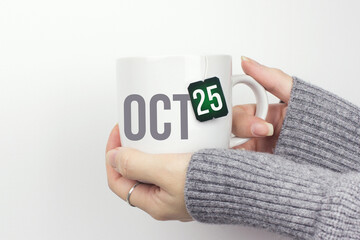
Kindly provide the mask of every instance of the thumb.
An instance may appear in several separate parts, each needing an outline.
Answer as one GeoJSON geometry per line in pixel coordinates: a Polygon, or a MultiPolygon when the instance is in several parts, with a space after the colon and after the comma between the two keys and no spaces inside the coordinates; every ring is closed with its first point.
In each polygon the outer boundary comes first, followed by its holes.
{"type": "Polygon", "coordinates": [[[242,67],[244,72],[248,75],[252,77],[268,91],[286,103],[289,101],[293,81],[292,77],[278,69],[274,68],[270,68],[260,64],[252,59],[242,56],[242,67]]]}
{"type": "Polygon", "coordinates": [[[131,180],[137,180],[144,183],[154,184],[166,190],[168,190],[172,181],[168,180],[174,178],[173,173],[180,167],[182,171],[181,165],[184,161],[184,159],[190,159],[190,156],[186,156],[189,154],[150,154],[133,149],[124,147],[119,147],[108,152],[106,157],[109,166],[111,166],[124,177],[131,180]]]}
{"type": "Polygon", "coordinates": [[[160,179],[156,178],[156,173],[162,172],[161,167],[163,164],[162,159],[155,159],[153,155],[142,152],[135,149],[123,147],[119,147],[109,151],[106,156],[106,159],[109,165],[122,175],[124,177],[131,180],[137,180],[146,183],[150,183],[155,184],[159,186],[161,184],[156,181],[160,179]]]}

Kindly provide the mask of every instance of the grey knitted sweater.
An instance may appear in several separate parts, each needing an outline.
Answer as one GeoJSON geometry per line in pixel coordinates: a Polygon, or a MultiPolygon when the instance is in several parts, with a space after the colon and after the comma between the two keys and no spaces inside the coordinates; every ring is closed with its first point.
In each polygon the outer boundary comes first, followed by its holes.
{"type": "Polygon", "coordinates": [[[294,83],[286,115],[274,154],[259,153],[241,150],[221,149],[209,149],[198,151],[193,155],[188,168],[185,189],[185,196],[186,206],[190,214],[195,220],[206,223],[229,224],[240,224],[263,228],[299,239],[360,239],[360,108],[326,91],[298,79],[294,77],[294,83]]]}

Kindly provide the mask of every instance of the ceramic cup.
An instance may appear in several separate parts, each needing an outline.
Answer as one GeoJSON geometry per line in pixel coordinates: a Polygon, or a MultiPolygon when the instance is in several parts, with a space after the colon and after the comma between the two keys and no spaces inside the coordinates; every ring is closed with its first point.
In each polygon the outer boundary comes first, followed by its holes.
{"type": "Polygon", "coordinates": [[[256,116],[265,119],[268,108],[268,98],[264,88],[248,75],[232,75],[232,58],[228,55],[211,55],[205,56],[185,55],[178,56],[125,57],[118,59],[116,67],[117,72],[118,110],[120,135],[122,146],[135,148],[148,153],[173,153],[192,152],[205,148],[228,148],[245,143],[248,139],[235,137],[231,135],[232,121],[232,97],[233,85],[242,84],[249,86],[256,96],[256,116]]]}

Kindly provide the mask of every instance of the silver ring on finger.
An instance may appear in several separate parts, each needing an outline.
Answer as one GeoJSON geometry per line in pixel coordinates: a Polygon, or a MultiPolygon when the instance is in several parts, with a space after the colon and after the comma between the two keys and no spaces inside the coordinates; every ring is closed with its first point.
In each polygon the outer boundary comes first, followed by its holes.
{"type": "Polygon", "coordinates": [[[135,207],[135,206],[131,204],[130,199],[130,197],[135,188],[139,185],[143,183],[140,182],[138,182],[134,184],[129,191],[127,195],[126,201],[130,206],[135,207]]]}

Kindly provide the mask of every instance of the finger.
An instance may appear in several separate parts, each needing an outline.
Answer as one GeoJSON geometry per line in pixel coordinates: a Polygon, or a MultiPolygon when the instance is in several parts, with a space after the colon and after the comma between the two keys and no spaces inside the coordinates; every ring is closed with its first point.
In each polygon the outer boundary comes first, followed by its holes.
{"type": "Polygon", "coordinates": [[[183,179],[178,179],[182,174],[186,172],[187,165],[191,155],[189,154],[149,154],[130,148],[120,147],[122,148],[117,148],[108,152],[107,159],[110,165],[124,177],[128,179],[137,180],[142,182],[154,184],[162,188],[167,191],[171,188],[172,184],[177,183],[175,182],[183,179]]]}
{"type": "MultiPolygon", "coordinates": [[[[147,212],[149,212],[153,207],[154,203],[154,199],[153,195],[158,191],[159,191],[159,187],[154,185],[144,184],[140,184],[135,187],[130,196],[129,200],[131,204],[147,212]]],[[[110,182],[111,190],[122,199],[125,201],[127,200],[127,197],[130,190],[138,181],[130,180],[122,177],[117,180],[113,180],[110,182]]]]}
{"type": "MultiPolygon", "coordinates": [[[[106,153],[112,149],[116,148],[121,146],[118,123],[113,128],[109,136],[106,148],[106,153]]],[[[120,174],[111,167],[111,165],[107,164],[106,163],[106,168],[108,184],[111,189],[110,182],[116,181],[118,179],[122,177],[121,174],[120,174]]]]}
{"type": "Polygon", "coordinates": [[[117,123],[113,128],[109,136],[106,148],[106,153],[110,150],[121,146],[120,136],[119,131],[119,127],[117,123]]]}
{"type": "Polygon", "coordinates": [[[246,74],[252,77],[264,87],[268,91],[286,103],[289,101],[293,81],[292,77],[278,69],[266,67],[267,66],[262,65],[251,59],[246,57],[242,57],[242,68],[246,74]]]}
{"type": "MultiPolygon", "coordinates": [[[[130,199],[131,204],[147,212],[151,211],[154,207],[154,199],[153,195],[159,191],[159,187],[152,185],[145,184],[141,184],[136,187],[131,194],[130,199]]],[[[127,196],[129,191],[136,182],[137,181],[126,179],[110,165],[108,160],[106,161],[106,165],[108,184],[110,189],[121,198],[126,201],[127,196]]],[[[112,130],[110,134],[106,148],[107,153],[113,149],[121,147],[121,144],[118,124],[116,124],[112,130]]]]}
{"type": "Polygon", "coordinates": [[[273,125],[260,118],[254,116],[256,105],[252,105],[247,105],[236,106],[233,108],[232,131],[233,134],[239,137],[245,138],[254,137],[259,137],[272,136],[274,132],[273,125]]]}

